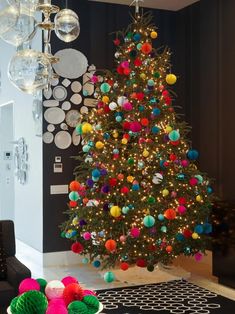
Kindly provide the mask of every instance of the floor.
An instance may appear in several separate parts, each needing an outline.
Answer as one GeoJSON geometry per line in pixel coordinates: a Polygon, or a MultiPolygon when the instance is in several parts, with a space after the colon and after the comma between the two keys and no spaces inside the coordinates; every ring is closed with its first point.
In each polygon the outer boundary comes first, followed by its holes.
{"type": "Polygon", "coordinates": [[[17,258],[23,263],[32,271],[32,278],[43,278],[48,281],[53,280],[59,280],[68,275],[75,276],[84,287],[91,289],[103,289],[135,285],[149,283],[154,283],[168,281],[183,278],[204,288],[228,298],[235,300],[235,290],[221,285],[217,283],[217,278],[212,275],[212,257],[210,253],[201,262],[197,262],[192,258],[180,257],[175,260],[174,265],[169,268],[166,268],[160,265],[153,273],[150,273],[144,269],[142,269],[135,267],[128,270],[128,272],[124,272],[119,270],[114,271],[115,275],[118,280],[110,284],[105,283],[102,277],[103,276],[103,272],[96,269],[93,266],[80,264],[71,266],[55,267],[42,267],[34,257],[35,255],[33,249],[21,242],[17,240],[17,258]]]}

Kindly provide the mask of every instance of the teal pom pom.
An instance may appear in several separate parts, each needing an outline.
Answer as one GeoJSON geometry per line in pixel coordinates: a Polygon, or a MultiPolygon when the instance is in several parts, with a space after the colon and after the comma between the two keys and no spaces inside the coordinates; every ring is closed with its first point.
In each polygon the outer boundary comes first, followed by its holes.
{"type": "Polygon", "coordinates": [[[102,93],[108,93],[110,91],[111,87],[108,83],[103,83],[100,87],[102,93]]]}
{"type": "Polygon", "coordinates": [[[113,272],[107,272],[104,274],[104,278],[105,282],[110,283],[114,281],[115,279],[115,274],[114,276],[113,272]]]}
{"type": "Polygon", "coordinates": [[[77,201],[79,198],[79,196],[78,192],[74,191],[71,191],[69,194],[69,199],[72,201],[77,201]]]}
{"type": "Polygon", "coordinates": [[[179,140],[180,136],[179,132],[175,130],[171,131],[169,134],[169,138],[171,141],[175,141],[179,140]]]}
{"type": "Polygon", "coordinates": [[[148,215],[144,217],[143,222],[145,227],[150,228],[154,226],[155,224],[155,218],[153,216],[149,215],[148,215]]]}

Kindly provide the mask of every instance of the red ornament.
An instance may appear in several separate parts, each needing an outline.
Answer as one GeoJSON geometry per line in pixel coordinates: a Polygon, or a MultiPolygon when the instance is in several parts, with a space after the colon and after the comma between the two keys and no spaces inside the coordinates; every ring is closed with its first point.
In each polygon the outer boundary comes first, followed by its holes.
{"type": "Polygon", "coordinates": [[[118,74],[123,75],[124,73],[124,68],[120,66],[118,66],[117,69],[118,74]]]}
{"type": "Polygon", "coordinates": [[[72,244],[71,248],[72,252],[76,253],[74,254],[78,254],[82,253],[82,252],[84,248],[82,244],[78,242],[76,242],[72,244]]]}
{"type": "Polygon", "coordinates": [[[124,68],[123,73],[128,76],[130,74],[131,70],[130,68],[124,68]]]}
{"type": "Polygon", "coordinates": [[[126,121],[123,123],[123,129],[129,130],[130,128],[130,122],[126,121]]]}
{"type": "Polygon", "coordinates": [[[166,105],[170,105],[172,101],[173,100],[169,97],[166,97],[165,99],[165,103],[166,105]]]}
{"type": "Polygon", "coordinates": [[[120,173],[121,174],[118,174],[117,178],[119,179],[117,180],[121,180],[120,181],[124,179],[124,175],[120,173]]]}
{"type": "Polygon", "coordinates": [[[69,204],[70,207],[76,207],[77,206],[77,202],[75,201],[70,201],[69,204]]]}
{"type": "Polygon", "coordinates": [[[120,44],[120,40],[117,38],[113,41],[116,46],[119,46],[120,44]]]}
{"type": "Polygon", "coordinates": [[[143,100],[145,95],[143,94],[145,93],[140,92],[135,94],[137,95],[136,96],[139,101],[142,101],[143,100]]]}
{"type": "Polygon", "coordinates": [[[134,65],[137,66],[137,67],[142,65],[142,61],[138,58],[134,60],[134,65]]]}
{"type": "Polygon", "coordinates": [[[166,248],[166,251],[169,253],[171,253],[173,249],[172,246],[168,245],[166,248]]]}
{"type": "Polygon", "coordinates": [[[143,259],[139,259],[136,261],[136,265],[139,267],[143,268],[147,267],[147,262],[143,259]]]}
{"type": "Polygon", "coordinates": [[[149,120],[146,118],[142,118],[141,121],[140,121],[142,126],[148,126],[149,124],[149,120]]]}
{"type": "Polygon", "coordinates": [[[114,160],[119,158],[119,154],[114,154],[113,157],[114,160]]]}
{"type": "Polygon", "coordinates": [[[121,270],[125,271],[128,270],[129,266],[128,263],[124,262],[122,262],[120,266],[121,270]]]}
{"type": "Polygon", "coordinates": [[[180,205],[185,205],[186,203],[186,198],[182,197],[178,198],[178,201],[180,205]]]}
{"type": "Polygon", "coordinates": [[[105,248],[110,252],[112,252],[116,250],[117,246],[117,244],[115,240],[109,239],[111,240],[107,240],[105,244],[105,248]]]}
{"type": "Polygon", "coordinates": [[[105,105],[103,109],[105,113],[109,113],[111,111],[108,105],[105,105]]]}
{"type": "Polygon", "coordinates": [[[128,140],[130,139],[130,135],[126,133],[123,135],[123,139],[124,138],[128,140]]]}
{"type": "Polygon", "coordinates": [[[158,249],[157,248],[156,245],[152,244],[151,243],[148,247],[149,251],[154,252],[158,249]]]}
{"type": "Polygon", "coordinates": [[[120,192],[124,194],[128,194],[129,192],[129,188],[125,186],[121,188],[120,192]]]}
{"type": "Polygon", "coordinates": [[[169,92],[166,90],[165,89],[162,93],[162,96],[165,97],[169,96],[169,92]]]}
{"type": "Polygon", "coordinates": [[[179,145],[180,141],[179,140],[177,141],[170,141],[170,143],[174,146],[175,146],[179,145]]]}
{"type": "Polygon", "coordinates": [[[163,163],[164,167],[168,167],[169,166],[169,162],[166,161],[163,163]]]}
{"type": "Polygon", "coordinates": [[[113,86],[114,82],[113,80],[109,80],[107,81],[110,86],[113,86]]]}
{"type": "Polygon", "coordinates": [[[110,178],[109,181],[110,186],[113,187],[117,185],[117,179],[115,178],[110,178]]]}
{"type": "Polygon", "coordinates": [[[174,154],[170,154],[170,159],[171,161],[175,161],[177,158],[178,157],[174,154]]]}
{"type": "Polygon", "coordinates": [[[77,181],[72,181],[69,186],[70,190],[73,191],[78,191],[80,188],[80,183],[77,181]]]}
{"type": "Polygon", "coordinates": [[[147,42],[143,44],[141,48],[141,51],[145,54],[149,54],[152,50],[152,45],[149,43],[147,42]]]}
{"type": "Polygon", "coordinates": [[[192,233],[189,229],[185,229],[183,232],[184,237],[187,238],[191,238],[192,234],[192,233]]]}
{"type": "Polygon", "coordinates": [[[77,283],[70,283],[72,284],[68,284],[64,289],[63,294],[63,298],[65,302],[66,305],[68,306],[71,302],[76,301],[81,301],[84,297],[84,292],[81,286],[77,283]]]}
{"type": "Polygon", "coordinates": [[[175,210],[170,208],[171,209],[167,209],[164,214],[165,217],[169,220],[174,220],[176,217],[176,211],[175,210]]]}

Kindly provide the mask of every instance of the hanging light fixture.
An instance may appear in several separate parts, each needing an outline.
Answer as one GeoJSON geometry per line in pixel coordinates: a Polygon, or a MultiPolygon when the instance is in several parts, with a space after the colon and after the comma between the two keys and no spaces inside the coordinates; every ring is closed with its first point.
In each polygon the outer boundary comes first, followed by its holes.
{"type": "Polygon", "coordinates": [[[65,42],[70,42],[76,39],[80,33],[80,29],[79,18],[75,12],[67,8],[67,0],[66,1],[66,9],[61,10],[58,6],[53,5],[50,0],[0,0],[0,38],[9,43],[17,47],[21,46],[18,50],[15,56],[11,59],[8,70],[8,75],[11,82],[19,89],[28,93],[34,93],[41,89],[48,88],[51,80],[57,76],[52,69],[52,64],[60,61],[52,55],[50,42],[51,38],[51,32],[54,30],[58,38],[65,42]],[[43,32],[44,50],[42,53],[31,49],[22,49],[22,45],[28,42],[28,48],[30,48],[30,43],[36,32],[37,28],[41,28],[43,32]],[[37,23],[34,16],[36,10],[43,13],[43,20],[37,23]],[[51,14],[56,14],[55,19],[51,19],[51,14]],[[6,26],[2,26],[3,22],[6,26]]]}

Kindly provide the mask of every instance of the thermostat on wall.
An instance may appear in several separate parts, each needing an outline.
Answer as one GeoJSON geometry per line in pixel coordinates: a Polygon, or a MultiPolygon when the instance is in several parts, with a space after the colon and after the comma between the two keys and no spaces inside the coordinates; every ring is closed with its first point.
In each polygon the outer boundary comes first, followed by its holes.
{"type": "Polygon", "coordinates": [[[62,173],[63,171],[63,164],[61,163],[54,163],[54,173],[62,173]]]}
{"type": "Polygon", "coordinates": [[[4,154],[4,160],[12,160],[12,152],[10,151],[5,151],[4,154]]]}
{"type": "Polygon", "coordinates": [[[61,156],[56,156],[55,159],[56,164],[57,163],[61,163],[61,156]]]}

